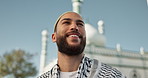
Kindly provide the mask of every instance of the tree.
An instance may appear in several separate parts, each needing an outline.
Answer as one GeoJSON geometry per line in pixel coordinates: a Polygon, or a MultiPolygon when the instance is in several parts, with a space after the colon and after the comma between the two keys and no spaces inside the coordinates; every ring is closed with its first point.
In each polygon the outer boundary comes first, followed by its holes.
{"type": "Polygon", "coordinates": [[[6,53],[2,56],[0,56],[0,78],[4,78],[3,77],[11,74],[12,75],[16,78],[26,78],[31,76],[35,76],[37,74],[37,70],[36,68],[30,60],[33,56],[34,55],[24,52],[26,51],[20,50],[12,50],[12,52],[6,53]]]}

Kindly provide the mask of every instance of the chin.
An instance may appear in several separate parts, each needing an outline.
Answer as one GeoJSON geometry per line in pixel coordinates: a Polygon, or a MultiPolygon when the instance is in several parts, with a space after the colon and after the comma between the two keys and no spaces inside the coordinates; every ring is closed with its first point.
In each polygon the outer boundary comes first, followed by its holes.
{"type": "Polygon", "coordinates": [[[73,44],[68,44],[71,46],[75,46],[73,47],[77,46],[80,46],[80,43],[76,43],[78,44],[75,43],[73,44]]]}

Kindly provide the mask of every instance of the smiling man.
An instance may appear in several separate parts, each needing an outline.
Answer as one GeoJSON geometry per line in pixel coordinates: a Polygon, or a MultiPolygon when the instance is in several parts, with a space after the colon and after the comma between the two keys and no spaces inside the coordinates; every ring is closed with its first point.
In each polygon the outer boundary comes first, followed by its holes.
{"type": "Polygon", "coordinates": [[[37,78],[125,78],[120,71],[96,60],[95,59],[91,59],[85,56],[83,52],[85,47],[86,42],[86,38],[85,25],[81,16],[78,14],[74,12],[67,12],[63,14],[57,19],[57,21],[55,25],[54,32],[52,35],[52,41],[57,43],[58,49],[58,59],[57,63],[52,69],[37,78]]]}

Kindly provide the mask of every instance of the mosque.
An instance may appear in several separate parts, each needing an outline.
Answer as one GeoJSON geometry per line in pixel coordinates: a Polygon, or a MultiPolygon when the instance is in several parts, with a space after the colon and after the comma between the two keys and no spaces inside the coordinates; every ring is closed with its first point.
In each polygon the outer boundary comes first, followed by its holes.
{"type": "MultiPolygon", "coordinates": [[[[130,51],[122,50],[119,43],[118,45],[117,43],[116,48],[107,48],[106,45],[106,38],[104,34],[104,23],[101,19],[98,23],[98,29],[95,29],[91,24],[87,23],[85,25],[86,31],[86,35],[87,37],[86,42],[87,44],[85,49],[84,52],[86,55],[87,56],[94,59],[97,59],[102,62],[112,66],[113,67],[117,68],[119,70],[125,75],[128,77],[126,78],[148,78],[148,52],[144,52],[144,49],[142,48],[140,48],[140,52],[139,53],[132,51],[130,51]]],[[[50,70],[52,66],[56,63],[57,59],[54,60],[49,64],[45,66],[45,62],[47,49],[47,45],[48,31],[46,30],[45,29],[42,33],[42,48],[40,62],[40,74],[50,70]]],[[[81,9],[81,5],[83,1],[81,0],[72,0],[73,6],[73,11],[79,13],[80,13],[81,9]]]]}

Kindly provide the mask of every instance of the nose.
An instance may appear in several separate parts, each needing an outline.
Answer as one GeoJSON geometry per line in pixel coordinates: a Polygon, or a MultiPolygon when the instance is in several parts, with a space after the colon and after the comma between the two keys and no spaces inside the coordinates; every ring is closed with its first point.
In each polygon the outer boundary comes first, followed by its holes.
{"type": "Polygon", "coordinates": [[[79,31],[79,29],[76,23],[72,23],[74,24],[71,24],[71,26],[70,30],[75,31],[79,31]]]}

